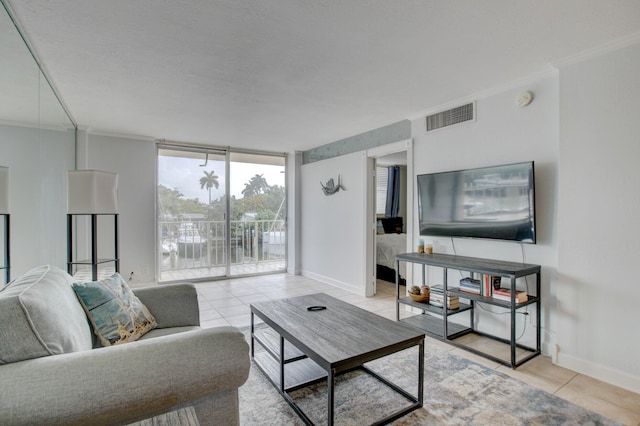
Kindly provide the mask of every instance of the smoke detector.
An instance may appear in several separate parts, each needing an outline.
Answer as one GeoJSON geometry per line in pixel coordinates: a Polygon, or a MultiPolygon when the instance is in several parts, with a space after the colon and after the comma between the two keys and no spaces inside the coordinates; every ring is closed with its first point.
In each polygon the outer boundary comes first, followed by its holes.
{"type": "Polygon", "coordinates": [[[533,94],[529,91],[524,91],[517,95],[516,100],[516,105],[520,107],[524,107],[528,105],[532,102],[533,98],[533,94]]]}

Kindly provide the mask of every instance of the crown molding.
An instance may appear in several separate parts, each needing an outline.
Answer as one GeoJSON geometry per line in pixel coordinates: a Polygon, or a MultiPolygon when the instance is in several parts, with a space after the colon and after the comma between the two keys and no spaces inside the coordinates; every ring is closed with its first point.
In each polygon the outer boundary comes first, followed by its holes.
{"type": "Polygon", "coordinates": [[[595,47],[561,59],[552,63],[558,69],[571,65],[601,56],[617,50],[640,43],[640,32],[638,32],[597,46],[595,47]]]}
{"type": "Polygon", "coordinates": [[[124,133],[119,133],[111,132],[99,129],[94,129],[88,126],[78,125],[78,130],[83,131],[90,135],[110,137],[122,139],[126,139],[135,140],[155,142],[159,139],[153,137],[141,135],[128,134],[124,133]]]}

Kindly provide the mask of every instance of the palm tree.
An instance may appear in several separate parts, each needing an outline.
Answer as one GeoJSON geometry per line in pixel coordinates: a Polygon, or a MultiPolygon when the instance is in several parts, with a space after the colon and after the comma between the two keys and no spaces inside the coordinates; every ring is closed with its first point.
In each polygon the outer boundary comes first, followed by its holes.
{"type": "Polygon", "coordinates": [[[211,205],[211,191],[212,187],[219,188],[219,184],[218,177],[213,170],[209,172],[204,171],[205,176],[200,178],[200,183],[201,189],[207,188],[209,195],[209,205],[211,205]]]}
{"type": "Polygon", "coordinates": [[[252,177],[248,183],[245,183],[245,187],[242,192],[245,197],[249,197],[258,195],[265,192],[269,187],[268,183],[262,174],[257,174],[252,177]]]}

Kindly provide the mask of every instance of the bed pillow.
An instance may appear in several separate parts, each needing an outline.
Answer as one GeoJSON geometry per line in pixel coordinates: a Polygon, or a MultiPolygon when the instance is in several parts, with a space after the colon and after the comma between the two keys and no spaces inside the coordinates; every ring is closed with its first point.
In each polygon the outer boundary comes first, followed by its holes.
{"type": "Polygon", "coordinates": [[[381,235],[385,234],[385,233],[382,221],[379,218],[377,221],[377,226],[376,231],[377,229],[377,235],[381,235]]]}
{"type": "Polygon", "coordinates": [[[98,336],[103,346],[115,345],[137,340],[143,335],[157,326],[156,320],[150,312],[135,295],[119,273],[115,273],[111,277],[98,281],[73,283],[73,287],[94,329],[94,333],[98,336]]]}

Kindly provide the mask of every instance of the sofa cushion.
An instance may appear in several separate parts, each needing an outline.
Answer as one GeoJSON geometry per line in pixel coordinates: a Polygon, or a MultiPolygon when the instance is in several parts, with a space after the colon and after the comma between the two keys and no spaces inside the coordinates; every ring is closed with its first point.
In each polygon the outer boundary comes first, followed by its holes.
{"type": "Polygon", "coordinates": [[[51,355],[92,349],[91,329],[86,316],[72,289],[72,277],[60,268],[44,264],[29,271],[0,290],[0,364],[4,364],[51,355]]]}
{"type": "Polygon", "coordinates": [[[118,272],[100,281],[74,283],[73,287],[93,326],[94,332],[99,338],[103,346],[107,346],[134,341],[157,326],[156,320],[146,307],[135,295],[118,272]]]}

